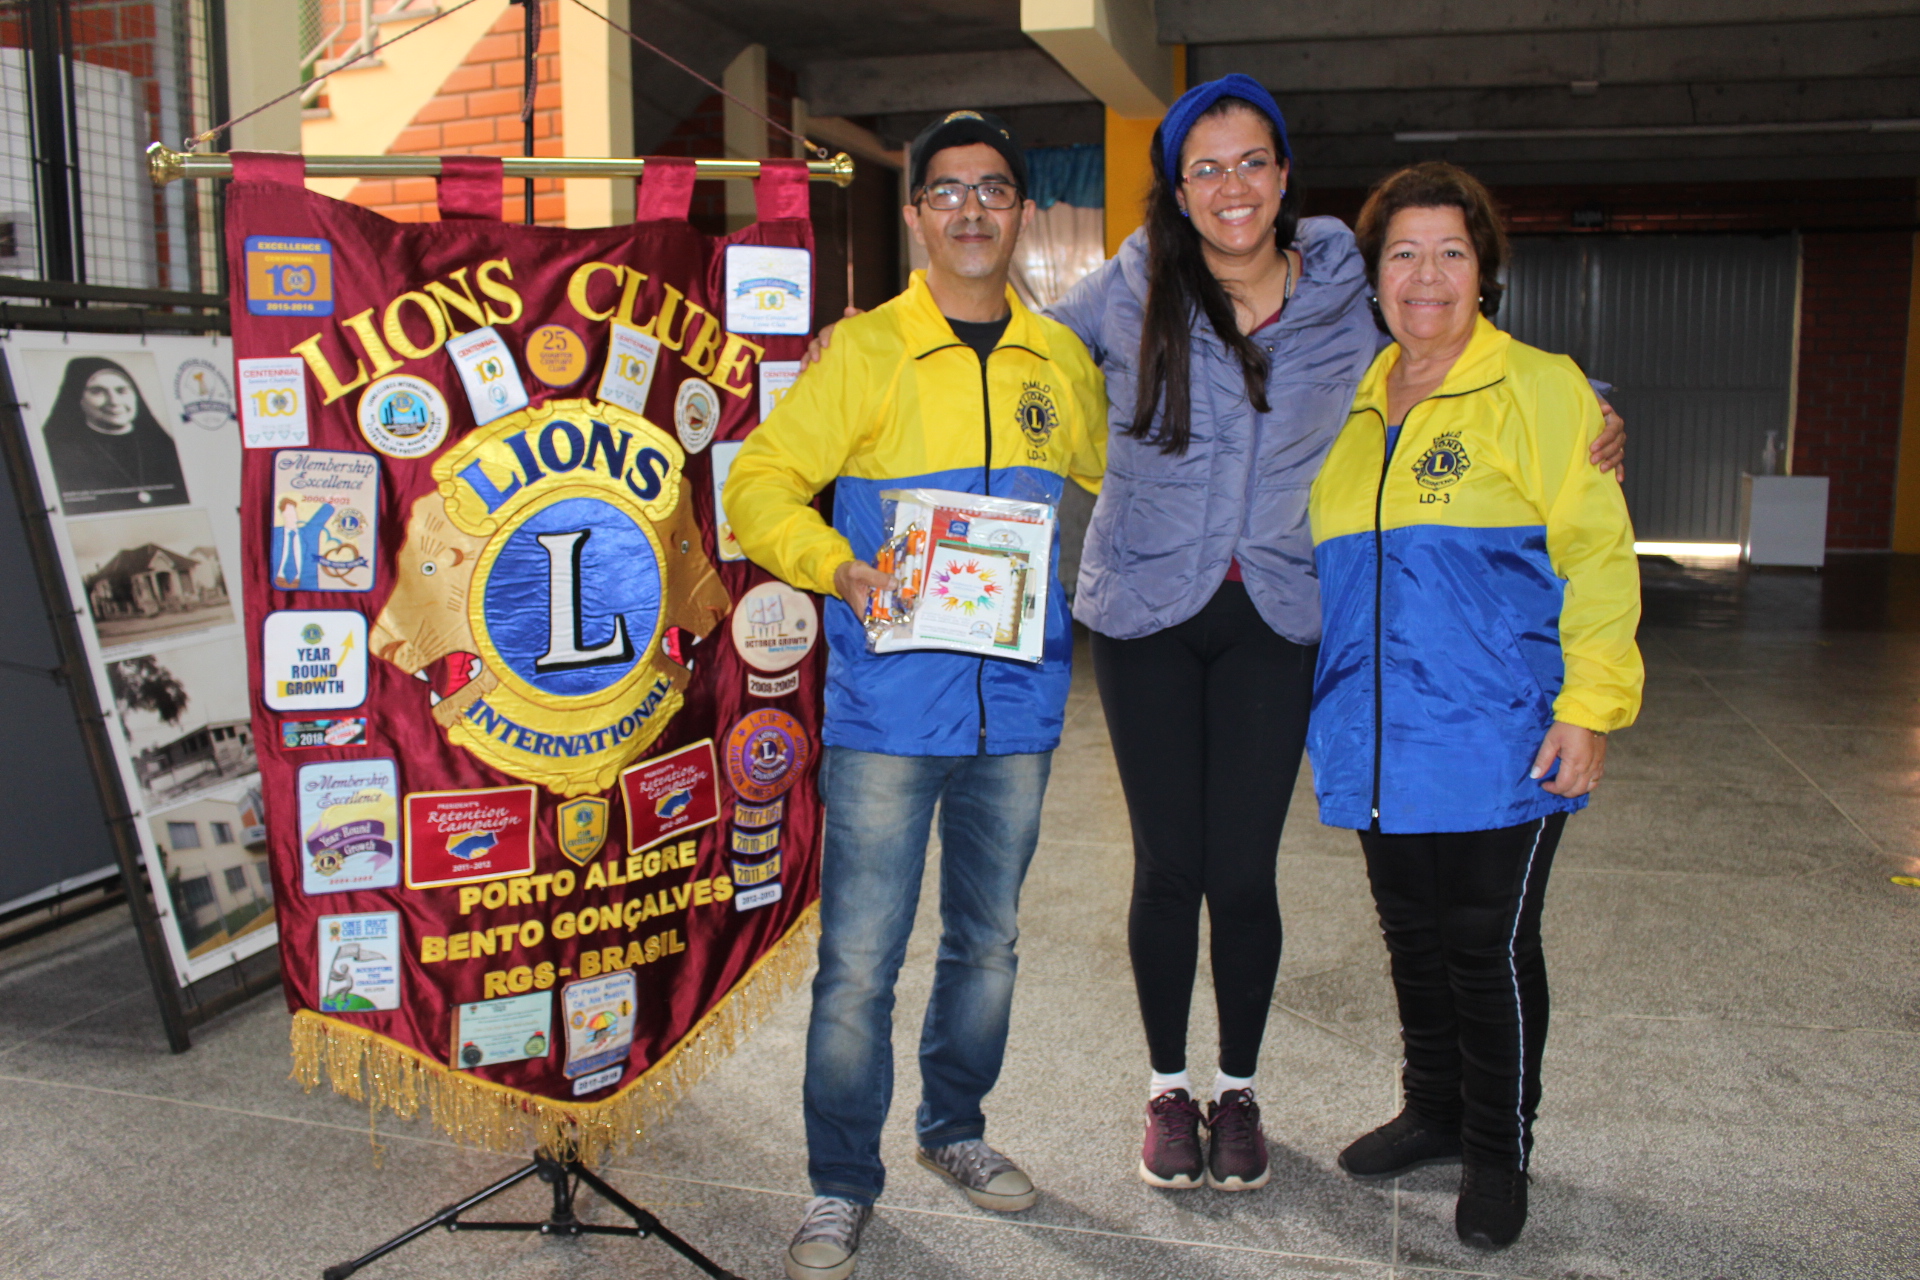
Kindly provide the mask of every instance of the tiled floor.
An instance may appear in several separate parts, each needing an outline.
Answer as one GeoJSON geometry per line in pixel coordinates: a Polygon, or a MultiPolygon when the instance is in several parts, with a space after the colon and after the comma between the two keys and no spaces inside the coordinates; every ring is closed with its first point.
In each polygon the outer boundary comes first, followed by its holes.
{"type": "MultiPolygon", "coordinates": [[[[1129,866],[1125,819],[1088,673],[1081,670],[1026,904],[1022,975],[1007,1073],[990,1106],[991,1138],[1024,1161],[1045,1191],[1035,1210],[1009,1219],[979,1212],[911,1164],[911,1061],[885,1149],[896,1175],[862,1252],[864,1280],[1455,1276],[1880,1279],[1920,1273],[1920,891],[1890,884],[1890,874],[1920,874],[1920,564],[1840,561],[1823,576],[1692,571],[1648,562],[1648,706],[1640,726],[1618,737],[1599,803],[1571,824],[1548,897],[1546,925],[1555,996],[1531,1226],[1517,1247],[1497,1256],[1470,1254],[1452,1238],[1452,1171],[1428,1170],[1383,1188],[1352,1184],[1332,1164],[1339,1146],[1395,1110],[1396,1028],[1379,940],[1353,836],[1317,826],[1304,778],[1279,868],[1288,944],[1259,1081],[1276,1163],[1271,1187],[1249,1196],[1156,1193],[1133,1177],[1146,1069],[1123,942],[1129,866]]],[[[286,1012],[270,995],[199,1031],[191,1054],[166,1054],[125,914],[94,917],[0,954],[0,1276],[12,1278],[310,1277],[512,1168],[515,1161],[451,1147],[426,1124],[381,1120],[382,1164],[373,1162],[364,1111],[287,1082],[286,1012]]],[[[644,1145],[614,1161],[610,1178],[743,1277],[771,1277],[805,1191],[798,1096],[806,998],[794,997],[644,1145]]],[[[361,1273],[387,1278],[696,1277],[658,1244],[434,1234],[361,1273]]],[[[903,984],[901,1026],[916,1028],[932,959],[929,900],[903,984]]],[[[1194,1044],[1212,1043],[1210,1002],[1196,1002],[1194,1044]]],[[[513,1192],[516,1207],[538,1209],[532,1188],[513,1192]]]]}

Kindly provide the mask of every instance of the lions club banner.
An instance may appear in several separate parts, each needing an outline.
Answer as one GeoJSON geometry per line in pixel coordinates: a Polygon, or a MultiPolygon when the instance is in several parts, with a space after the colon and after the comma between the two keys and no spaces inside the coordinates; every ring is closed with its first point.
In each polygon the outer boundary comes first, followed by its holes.
{"type": "Polygon", "coordinates": [[[811,244],[804,165],[772,162],[758,184],[760,222],[720,241],[687,224],[691,162],[649,162],[634,226],[576,231],[502,223],[499,161],[453,159],[440,183],[443,222],[405,225],[304,190],[299,157],[239,155],[227,197],[234,342],[245,455],[242,512],[248,673],[298,1074],[408,1115],[425,1101],[443,1129],[503,1150],[600,1148],[638,1133],[803,965],[817,882],[820,664],[816,605],[742,559],[725,525],[724,482],[730,458],[791,379],[809,327],[811,244]]]}

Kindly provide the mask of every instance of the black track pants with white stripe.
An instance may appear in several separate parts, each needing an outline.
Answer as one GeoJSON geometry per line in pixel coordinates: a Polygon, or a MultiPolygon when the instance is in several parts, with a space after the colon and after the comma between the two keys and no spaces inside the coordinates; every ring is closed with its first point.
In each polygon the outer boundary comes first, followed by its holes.
{"type": "Polygon", "coordinates": [[[1567,815],[1559,814],[1512,827],[1481,832],[1410,835],[1359,833],[1390,959],[1405,1044],[1404,1089],[1408,1106],[1437,1126],[1459,1125],[1467,1155],[1478,1160],[1524,1168],[1531,1150],[1533,1124],[1540,1097],[1540,1069],[1549,1016],[1548,985],[1540,938],[1541,911],[1549,872],[1567,815]]]}

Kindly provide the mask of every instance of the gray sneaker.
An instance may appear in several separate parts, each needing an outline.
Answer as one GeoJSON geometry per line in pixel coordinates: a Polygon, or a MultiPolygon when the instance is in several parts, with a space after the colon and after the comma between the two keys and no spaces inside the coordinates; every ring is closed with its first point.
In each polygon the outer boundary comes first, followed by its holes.
{"type": "Polygon", "coordinates": [[[978,1138],[931,1149],[918,1148],[916,1158],[921,1165],[959,1186],[976,1206],[999,1212],[1018,1212],[1029,1208],[1037,1201],[1037,1191],[1029,1177],[1010,1160],[978,1138]]]}
{"type": "Polygon", "coordinates": [[[793,1236],[785,1257],[785,1271],[790,1280],[846,1280],[853,1272],[862,1232],[872,1214],[872,1207],[837,1197],[816,1196],[808,1202],[802,1223],[793,1236]]]}

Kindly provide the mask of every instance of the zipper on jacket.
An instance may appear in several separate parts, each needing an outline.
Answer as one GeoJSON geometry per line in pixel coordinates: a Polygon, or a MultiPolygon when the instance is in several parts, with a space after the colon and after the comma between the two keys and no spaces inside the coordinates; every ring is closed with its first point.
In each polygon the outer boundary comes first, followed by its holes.
{"type": "MultiPolygon", "coordinates": [[[[993,441],[990,392],[987,365],[988,353],[977,353],[981,371],[983,422],[983,464],[982,471],[983,495],[990,496],[993,441]]],[[[984,693],[984,674],[987,660],[979,658],[976,673],[976,694],[979,722],[977,754],[987,754],[987,711],[984,693]]]]}
{"type": "MultiPolygon", "coordinates": [[[[1384,421],[1388,414],[1380,413],[1383,427],[1383,458],[1376,495],[1374,518],[1375,579],[1373,620],[1374,638],[1374,756],[1371,813],[1375,831],[1379,829],[1382,788],[1384,723],[1383,684],[1384,547],[1383,530],[1384,487],[1389,473],[1393,449],[1386,448],[1392,427],[1384,421]]],[[[1504,381],[1504,376],[1482,386],[1449,393],[1434,392],[1412,405],[1402,417],[1399,437],[1392,439],[1395,445],[1406,438],[1412,413],[1423,404],[1442,399],[1454,399],[1485,390],[1504,381]]]]}
{"type": "MultiPolygon", "coordinates": [[[[1382,523],[1384,489],[1390,466],[1392,449],[1386,446],[1392,440],[1391,427],[1383,421],[1383,458],[1377,487],[1374,517],[1374,553],[1375,557],[1373,627],[1374,634],[1373,677],[1374,726],[1371,813],[1374,830],[1379,831],[1382,787],[1383,735],[1383,611],[1384,553],[1382,523]]],[[[1400,433],[1405,434],[1405,416],[1400,433]]]]}

